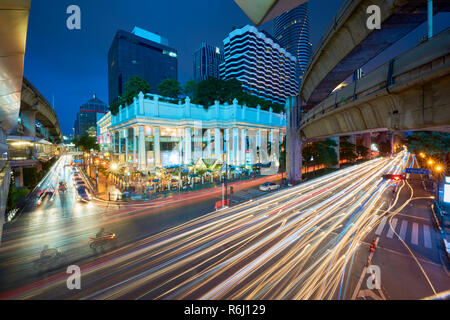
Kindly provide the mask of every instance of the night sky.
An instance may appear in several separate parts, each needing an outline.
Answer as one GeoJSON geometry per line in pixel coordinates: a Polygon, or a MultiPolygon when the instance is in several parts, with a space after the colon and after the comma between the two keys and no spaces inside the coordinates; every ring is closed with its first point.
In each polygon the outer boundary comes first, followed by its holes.
{"type": "MultiPolygon", "coordinates": [[[[241,27],[251,22],[233,0],[50,0],[33,0],[31,6],[26,47],[24,74],[47,99],[55,107],[63,134],[67,135],[71,134],[76,114],[82,104],[91,98],[94,93],[103,101],[107,103],[107,54],[112,40],[118,28],[130,31],[135,25],[163,36],[168,39],[170,46],[178,50],[178,79],[182,84],[193,77],[193,54],[203,41],[222,48],[222,41],[234,27],[241,27]],[[81,30],[68,30],[66,26],[66,8],[74,3],[81,8],[81,30]]],[[[314,49],[343,0],[309,0],[311,28],[311,41],[314,49]]],[[[426,34],[426,23],[417,29],[363,68],[366,73],[380,64],[417,44],[419,38],[426,34]]],[[[435,33],[450,26],[450,13],[435,15],[435,33]]],[[[264,30],[272,32],[272,22],[263,26],[264,30]]]]}

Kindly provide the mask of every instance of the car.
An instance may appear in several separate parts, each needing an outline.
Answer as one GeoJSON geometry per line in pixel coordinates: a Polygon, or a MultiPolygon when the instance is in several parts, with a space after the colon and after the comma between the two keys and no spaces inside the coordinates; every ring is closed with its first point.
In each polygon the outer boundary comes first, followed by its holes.
{"type": "Polygon", "coordinates": [[[79,201],[88,201],[92,198],[91,197],[87,190],[85,186],[77,186],[77,188],[76,199],[79,201]]]}
{"type": "Polygon", "coordinates": [[[39,205],[47,198],[49,198],[50,201],[53,201],[55,193],[56,193],[55,190],[49,189],[44,189],[40,194],[37,203],[37,205],[39,205]]]}
{"type": "Polygon", "coordinates": [[[280,187],[281,186],[277,184],[272,182],[267,182],[259,186],[259,190],[264,191],[269,191],[278,190],[280,187]]]}

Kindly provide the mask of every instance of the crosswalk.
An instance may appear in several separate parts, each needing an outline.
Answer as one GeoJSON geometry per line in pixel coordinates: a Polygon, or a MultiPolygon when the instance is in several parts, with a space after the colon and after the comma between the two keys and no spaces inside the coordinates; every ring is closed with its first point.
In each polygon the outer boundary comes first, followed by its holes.
{"type": "Polygon", "coordinates": [[[430,226],[426,224],[420,224],[416,222],[412,222],[407,220],[400,220],[396,218],[392,218],[390,227],[387,217],[384,217],[380,222],[375,231],[375,235],[379,236],[384,235],[388,238],[393,239],[397,239],[397,237],[394,233],[394,230],[403,241],[410,243],[416,246],[422,246],[432,250],[431,230],[430,226]]]}

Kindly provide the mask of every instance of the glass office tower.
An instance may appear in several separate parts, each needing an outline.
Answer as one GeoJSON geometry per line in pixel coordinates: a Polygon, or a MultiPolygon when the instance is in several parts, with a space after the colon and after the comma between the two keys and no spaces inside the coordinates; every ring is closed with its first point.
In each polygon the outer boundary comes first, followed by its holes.
{"type": "Polygon", "coordinates": [[[312,54],[312,46],[310,42],[310,31],[308,11],[308,3],[305,3],[291,10],[286,12],[274,19],[274,35],[282,47],[297,58],[296,75],[300,85],[302,80],[303,75],[307,68],[312,54]]]}
{"type": "Polygon", "coordinates": [[[80,111],[77,114],[77,118],[75,122],[74,135],[77,137],[85,135],[92,136],[97,136],[97,118],[98,114],[102,115],[102,116],[108,112],[108,106],[103,101],[99,99],[94,94],[93,98],[88,101],[80,107],[80,111]]]}
{"type": "Polygon", "coordinates": [[[161,81],[167,78],[172,78],[177,79],[177,51],[168,46],[168,40],[160,36],[140,28],[135,27],[132,32],[120,30],[116,33],[108,53],[108,76],[109,104],[112,104],[123,93],[124,85],[131,76],[139,76],[148,81],[150,85],[151,89],[150,93],[159,94],[157,87],[161,81]]]}
{"type": "Polygon", "coordinates": [[[219,48],[209,45],[205,43],[202,43],[201,47],[194,52],[194,80],[198,82],[204,80],[205,80],[209,77],[213,77],[218,78],[220,77],[219,69],[219,65],[223,62],[223,56],[221,53],[219,48]]]}

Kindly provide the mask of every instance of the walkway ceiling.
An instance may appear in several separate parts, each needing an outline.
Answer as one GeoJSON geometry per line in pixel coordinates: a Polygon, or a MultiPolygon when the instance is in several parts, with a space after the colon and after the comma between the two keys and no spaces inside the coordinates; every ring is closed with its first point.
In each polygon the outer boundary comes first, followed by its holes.
{"type": "Polygon", "coordinates": [[[29,13],[31,0],[0,0],[0,98],[0,126],[9,133],[17,124],[20,107],[25,48],[29,13]]]}
{"type": "Polygon", "coordinates": [[[271,20],[285,12],[290,10],[308,1],[309,0],[234,0],[239,7],[243,10],[256,26],[263,24],[271,20]]]}

